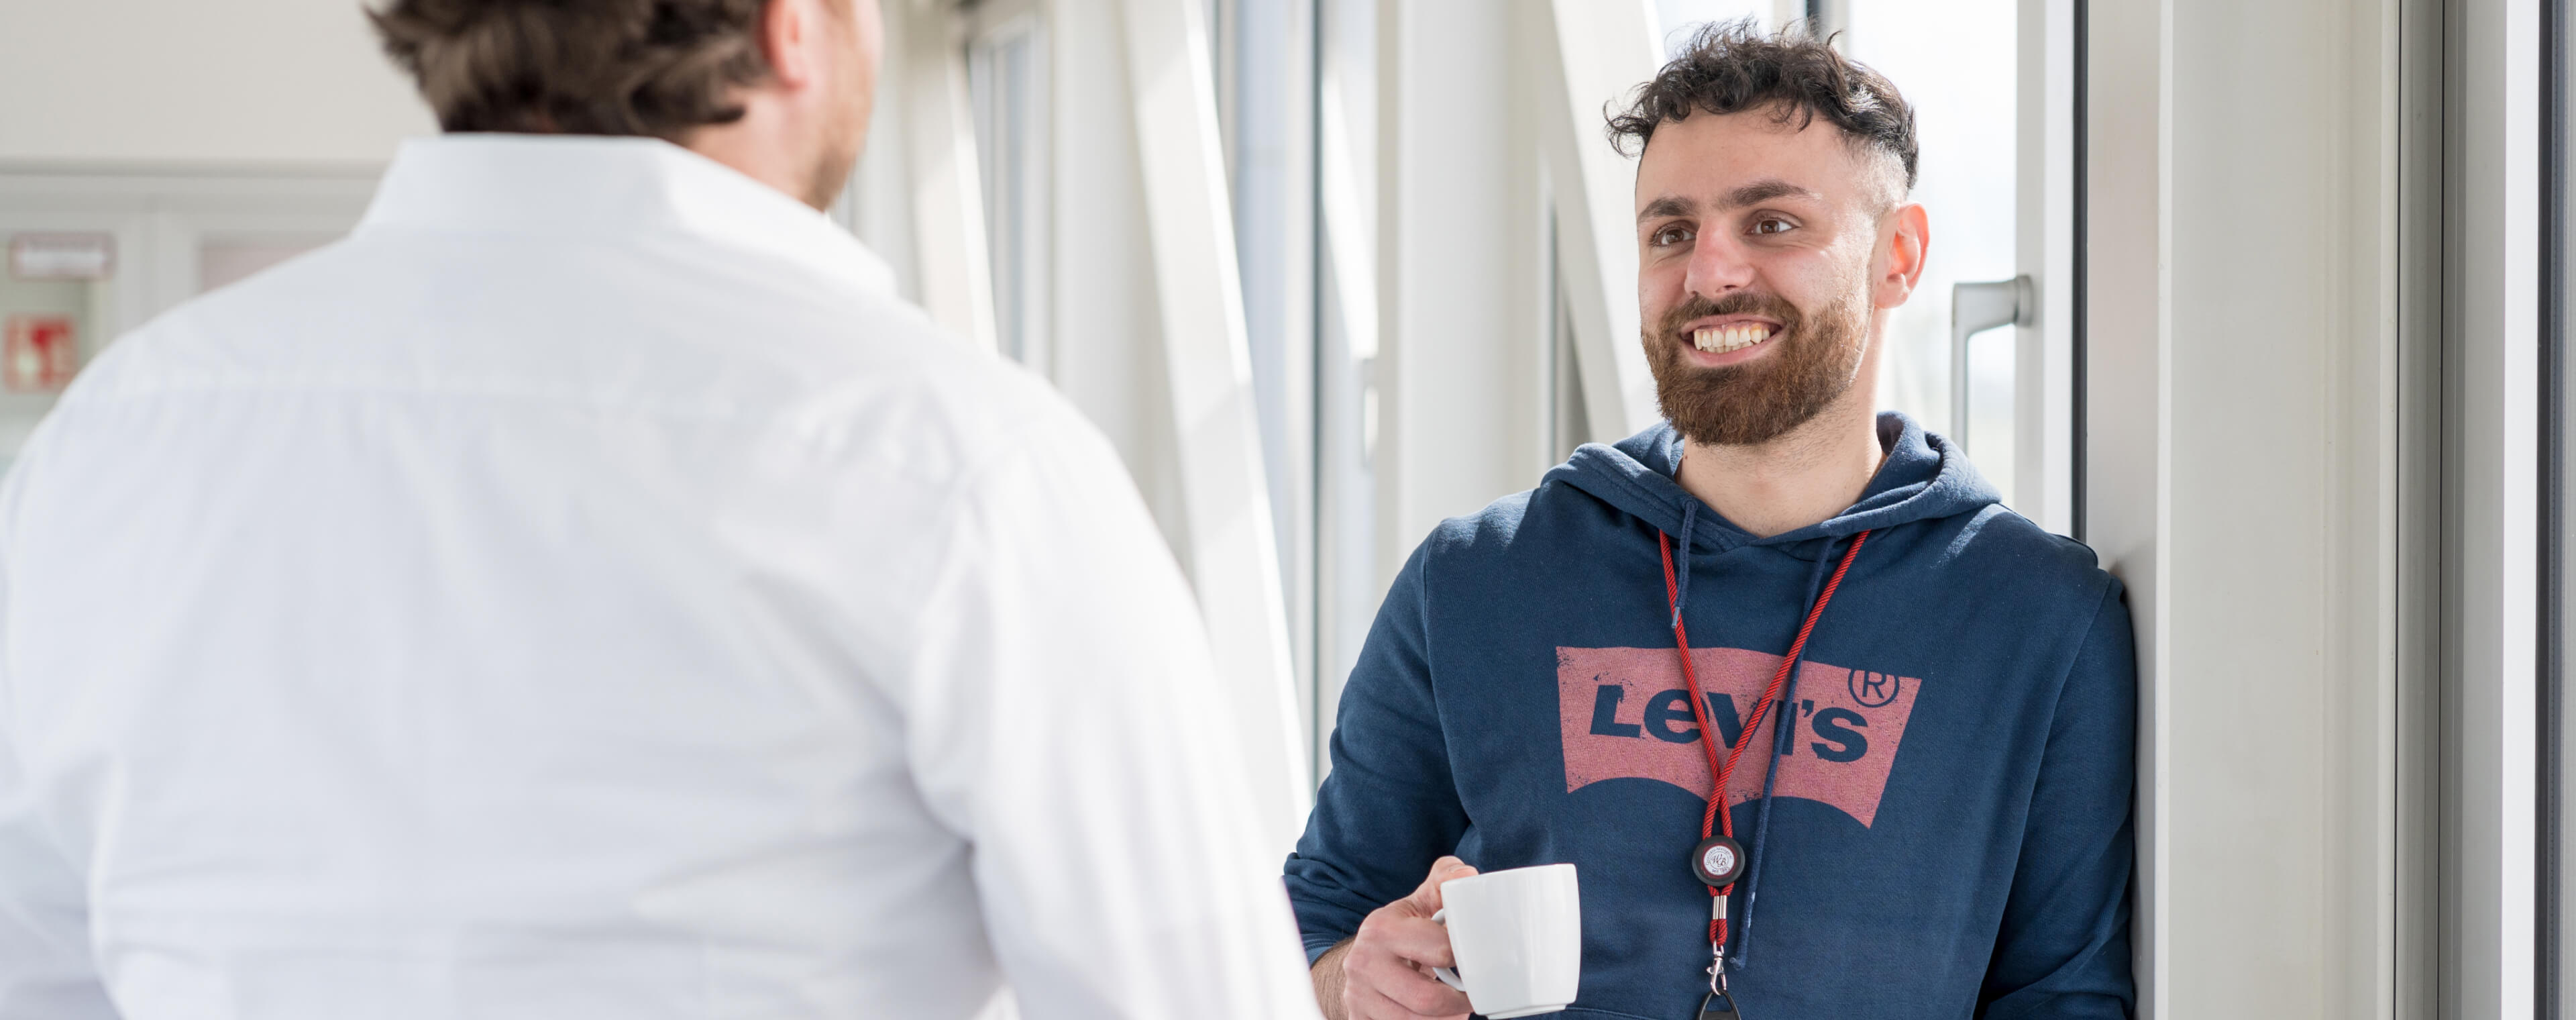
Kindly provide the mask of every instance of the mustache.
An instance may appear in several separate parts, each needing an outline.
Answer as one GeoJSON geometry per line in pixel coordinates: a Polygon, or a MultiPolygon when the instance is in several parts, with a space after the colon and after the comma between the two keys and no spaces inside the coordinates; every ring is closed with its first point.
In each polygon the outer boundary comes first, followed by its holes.
{"type": "Polygon", "coordinates": [[[1779,320],[1782,324],[1781,336],[1786,337],[1796,334],[1802,325],[1804,316],[1797,307],[1776,295],[1762,292],[1738,291],[1714,300],[1695,293],[1686,294],[1683,300],[1666,310],[1659,325],[1661,334],[1669,341],[1679,341],[1682,327],[1693,320],[1711,316],[1734,315],[1760,315],[1779,320]]]}

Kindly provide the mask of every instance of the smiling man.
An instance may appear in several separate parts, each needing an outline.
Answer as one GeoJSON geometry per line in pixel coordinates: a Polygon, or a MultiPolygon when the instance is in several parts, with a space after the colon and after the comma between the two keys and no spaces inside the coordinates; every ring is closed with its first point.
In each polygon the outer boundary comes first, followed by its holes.
{"type": "Polygon", "coordinates": [[[1583,974],[1571,1017],[2116,1017],[2128,1015],[2134,661],[2122,590],[2086,549],[2010,512],[1954,445],[1900,414],[1872,410],[1889,314],[1911,297],[1931,244],[1926,210],[1908,201],[1916,160],[1913,113],[1889,81],[1806,36],[1734,24],[1709,28],[1609,124],[1615,141],[1640,145],[1636,198],[1643,341],[1667,423],[1610,446],[1586,445],[1533,489],[1444,524],[1417,549],[1391,590],[1341,702],[1330,776],[1286,873],[1326,1013],[1348,1019],[1466,1015],[1469,1002],[1425,972],[1451,962],[1438,883],[1479,870],[1574,862],[1583,888],[1583,974]]]}

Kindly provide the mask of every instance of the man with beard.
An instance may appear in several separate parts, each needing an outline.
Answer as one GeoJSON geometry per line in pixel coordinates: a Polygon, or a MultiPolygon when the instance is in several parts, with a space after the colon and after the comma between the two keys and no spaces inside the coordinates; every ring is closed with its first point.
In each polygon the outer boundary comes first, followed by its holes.
{"type": "Polygon", "coordinates": [[[1636,190],[1643,338],[1667,423],[1611,446],[1586,445],[1530,490],[1444,524],[1418,548],[1394,584],[1341,701],[1330,775],[1286,873],[1326,1013],[1351,1020],[1468,1014],[1470,1002],[1427,972],[1454,963],[1438,911],[1443,881],[1494,869],[1573,862],[1582,883],[1582,975],[1571,1017],[2119,1017],[2134,1001],[2128,949],[2134,666],[2122,590],[2087,550],[2009,511],[1952,444],[1900,414],[1871,411],[1889,313],[1911,295],[1930,245],[1926,211],[1906,201],[1916,164],[1913,115],[1890,82],[1801,33],[1766,36],[1741,23],[1708,29],[1610,123],[1615,140],[1642,143],[1636,190]]]}

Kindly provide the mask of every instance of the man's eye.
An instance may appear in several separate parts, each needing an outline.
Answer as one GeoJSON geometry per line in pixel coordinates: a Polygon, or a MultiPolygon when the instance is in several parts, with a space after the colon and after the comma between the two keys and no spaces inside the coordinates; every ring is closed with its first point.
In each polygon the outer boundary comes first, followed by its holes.
{"type": "Polygon", "coordinates": [[[1753,224],[1752,233],[1759,235],[1763,235],[1784,233],[1794,228],[1794,224],[1784,219],[1776,217],[1765,217],[1758,220],[1753,224]]]}
{"type": "Polygon", "coordinates": [[[1687,242],[1693,239],[1694,233],[1690,228],[1679,225],[1671,225],[1654,232],[1649,242],[1656,247],[1664,247],[1687,242]]]}

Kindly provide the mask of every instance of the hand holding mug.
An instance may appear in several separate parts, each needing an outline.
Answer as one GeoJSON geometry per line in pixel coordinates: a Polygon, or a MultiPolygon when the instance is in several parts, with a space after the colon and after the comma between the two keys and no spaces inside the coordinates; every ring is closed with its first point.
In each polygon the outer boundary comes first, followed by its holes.
{"type": "Polygon", "coordinates": [[[1454,856],[1439,858],[1416,891],[1371,913],[1364,919],[1342,961],[1342,1016],[1350,1020],[1419,1020],[1424,1017],[1463,1020],[1471,1011],[1468,995],[1433,978],[1431,967],[1455,967],[1447,929],[1432,917],[1443,909],[1441,883],[1478,874],[1476,870],[1454,856]]]}

